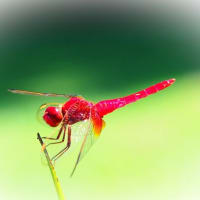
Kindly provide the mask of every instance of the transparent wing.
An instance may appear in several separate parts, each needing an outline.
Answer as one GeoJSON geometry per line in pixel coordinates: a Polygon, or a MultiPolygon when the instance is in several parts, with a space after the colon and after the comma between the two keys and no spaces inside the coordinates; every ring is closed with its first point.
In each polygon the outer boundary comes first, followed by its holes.
{"type": "Polygon", "coordinates": [[[73,144],[71,145],[78,143],[82,140],[83,140],[84,136],[87,134],[89,123],[90,125],[90,120],[86,120],[79,122],[73,125],[72,126],[72,132],[71,139],[73,144]]]}
{"type": "Polygon", "coordinates": [[[47,93],[35,92],[23,90],[12,89],[8,89],[9,92],[28,95],[40,96],[44,96],[57,97],[62,97],[69,98],[74,97],[79,95],[67,94],[61,94],[51,93],[47,93]]]}
{"type": "MultiPolygon", "coordinates": [[[[85,120],[80,122],[79,122],[71,126],[71,145],[69,149],[66,150],[68,151],[63,151],[63,153],[66,157],[68,155],[75,150],[78,145],[79,147],[81,140],[82,142],[85,136],[88,132],[88,126],[90,122],[89,120],[85,120]]],[[[59,152],[62,152],[62,150],[66,149],[68,138],[67,127],[66,125],[66,129],[65,140],[62,142],[57,144],[53,144],[49,146],[49,144],[53,142],[57,142],[62,141],[64,134],[64,132],[61,133],[59,139],[52,141],[54,140],[48,140],[48,139],[44,141],[46,147],[51,158],[56,158],[59,154],[59,152]]],[[[51,130],[47,135],[44,135],[48,137],[46,138],[56,138],[58,135],[62,127],[62,123],[57,127],[52,128],[55,130],[51,130]]],[[[90,132],[89,135],[94,133],[90,132]]],[[[61,159],[56,159],[57,160],[56,162],[61,159]]],[[[65,157],[63,156],[58,156],[61,157],[65,157]]],[[[43,154],[42,155],[44,158],[43,154]]]]}
{"type": "Polygon", "coordinates": [[[97,140],[99,137],[100,136],[96,136],[93,131],[93,124],[91,119],[90,119],[88,120],[87,121],[87,125],[84,136],[82,142],[80,150],[74,167],[72,172],[70,176],[72,177],[77,167],[77,166],[79,163],[84,157],[88,152],[93,145],[97,140]]]}

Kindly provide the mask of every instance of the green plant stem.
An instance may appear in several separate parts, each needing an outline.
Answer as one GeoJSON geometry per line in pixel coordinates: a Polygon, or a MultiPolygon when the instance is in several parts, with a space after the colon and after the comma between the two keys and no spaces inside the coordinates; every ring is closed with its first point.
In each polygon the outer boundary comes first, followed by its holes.
{"type": "Polygon", "coordinates": [[[50,159],[49,155],[45,146],[44,147],[44,143],[39,133],[37,135],[38,140],[39,140],[42,147],[46,158],[48,164],[52,177],[54,184],[58,197],[59,200],[66,200],[63,193],[60,183],[56,175],[56,172],[54,167],[50,159]]]}

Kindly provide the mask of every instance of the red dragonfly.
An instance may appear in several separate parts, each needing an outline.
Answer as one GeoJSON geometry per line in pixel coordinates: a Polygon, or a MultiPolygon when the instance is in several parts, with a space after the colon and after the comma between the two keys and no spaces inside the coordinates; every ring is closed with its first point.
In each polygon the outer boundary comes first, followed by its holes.
{"type": "Polygon", "coordinates": [[[130,95],[124,97],[108,100],[104,100],[97,103],[94,103],[86,100],[81,96],[61,94],[47,93],[33,92],[22,90],[16,90],[10,89],[9,91],[13,93],[26,94],[30,95],[45,96],[52,96],[65,97],[70,99],[63,104],[57,103],[52,106],[52,103],[47,104],[43,104],[39,109],[45,109],[43,113],[43,119],[49,126],[54,127],[60,127],[56,138],[46,137],[42,137],[45,139],[52,140],[56,140],[56,142],[46,145],[57,144],[61,143],[65,141],[66,131],[67,133],[67,142],[65,148],[52,157],[51,161],[55,161],[69,149],[71,145],[73,133],[73,125],[83,122],[88,122],[86,127],[84,127],[83,133],[83,139],[79,154],[73,170],[71,175],[73,174],[79,162],[88,151],[90,148],[99,137],[103,128],[105,127],[105,123],[103,117],[108,114],[119,108],[155,93],[166,88],[175,82],[175,79],[169,79],[156,84],[152,86],[140,91],[130,95]],[[62,140],[58,141],[60,138],[62,134],[62,140]]]}

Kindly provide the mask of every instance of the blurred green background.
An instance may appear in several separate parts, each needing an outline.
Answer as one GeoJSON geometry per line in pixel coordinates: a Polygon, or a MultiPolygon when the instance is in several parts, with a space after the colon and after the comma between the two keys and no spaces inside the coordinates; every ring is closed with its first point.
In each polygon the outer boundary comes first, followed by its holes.
{"type": "Polygon", "coordinates": [[[200,175],[200,130],[199,126],[200,100],[199,86],[200,82],[199,62],[198,57],[199,43],[197,29],[181,16],[160,10],[142,9],[129,6],[125,8],[114,5],[108,6],[70,6],[25,8],[13,14],[12,18],[4,22],[1,36],[0,57],[0,92],[1,103],[0,150],[1,161],[0,168],[0,193],[1,199],[45,199],[52,200],[57,198],[50,175],[47,167],[41,164],[40,155],[40,145],[35,136],[38,131],[43,135],[48,135],[52,130],[38,123],[35,116],[38,108],[41,104],[48,102],[64,102],[66,99],[15,95],[7,92],[8,88],[24,89],[33,91],[80,94],[90,101],[96,101],[124,96],[138,91],[163,80],[171,78],[177,79],[174,85],[165,90],[115,112],[105,117],[106,126],[99,140],[80,164],[73,178],[68,179],[76,153],[64,157],[57,162],[56,169],[64,191],[68,200],[83,199],[113,199],[117,200],[128,199],[146,200],[189,199],[199,199],[200,175]]]}

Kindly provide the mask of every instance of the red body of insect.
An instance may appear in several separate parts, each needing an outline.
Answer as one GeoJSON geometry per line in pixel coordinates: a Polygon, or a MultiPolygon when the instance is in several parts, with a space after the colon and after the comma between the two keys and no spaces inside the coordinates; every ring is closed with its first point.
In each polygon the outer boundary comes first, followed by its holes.
{"type": "Polygon", "coordinates": [[[54,140],[58,140],[63,132],[63,138],[60,142],[49,143],[48,145],[61,143],[65,141],[66,128],[68,128],[67,134],[68,138],[66,147],[63,149],[52,158],[52,160],[56,160],[68,150],[71,144],[72,127],[75,123],[88,120],[90,123],[83,140],[79,154],[73,171],[71,175],[73,174],[75,170],[77,165],[82,158],[88,151],[94,142],[93,136],[97,136],[95,138],[99,136],[105,124],[103,117],[108,114],[119,108],[155,93],[169,86],[174,83],[175,79],[172,79],[163,81],[145,89],[131,95],[115,99],[101,101],[97,103],[90,102],[81,97],[71,95],[48,93],[33,92],[21,90],[8,90],[14,93],[34,95],[41,96],[57,96],[70,98],[66,103],[62,104],[55,104],[59,106],[47,106],[52,104],[43,104],[40,109],[46,108],[43,114],[43,118],[46,123],[51,127],[55,127],[60,126],[58,134],[56,138],[42,137],[45,139],[54,140]],[[93,126],[92,132],[90,128],[91,123],[93,126]],[[89,147],[87,149],[86,147],[88,143],[89,147]]]}
{"type": "Polygon", "coordinates": [[[43,117],[47,124],[53,127],[58,126],[61,121],[69,125],[71,125],[77,122],[82,121],[89,118],[90,114],[92,119],[94,131],[95,135],[99,135],[101,131],[103,126],[103,122],[102,118],[107,114],[110,113],[119,108],[136,101],[142,98],[144,98],[161,90],[169,86],[173,83],[174,83],[175,79],[169,79],[171,80],[166,80],[156,84],[143,90],[125,97],[117,98],[118,99],[107,100],[101,101],[96,104],[93,103],[85,100],[85,99],[78,97],[73,97],[64,104],[63,103],[62,109],[58,109],[57,107],[48,107],[45,112],[43,117]]]}

